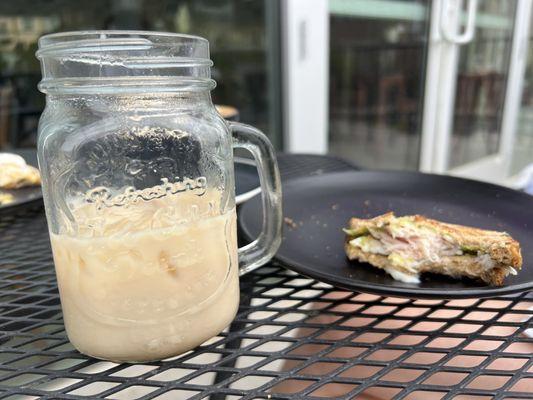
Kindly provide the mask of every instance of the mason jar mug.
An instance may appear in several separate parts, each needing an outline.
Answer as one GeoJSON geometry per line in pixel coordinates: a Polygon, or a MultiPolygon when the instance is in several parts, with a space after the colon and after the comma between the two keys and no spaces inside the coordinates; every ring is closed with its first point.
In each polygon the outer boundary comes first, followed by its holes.
{"type": "Polygon", "coordinates": [[[40,39],[37,54],[41,64],[43,78],[38,88],[46,94],[46,106],[39,124],[38,157],[42,178],[43,193],[66,331],[72,343],[80,352],[99,358],[120,361],[141,361],[167,358],[191,349],[223,330],[235,316],[239,298],[239,274],[256,268],[270,259],[279,246],[281,225],[281,190],[275,154],[269,140],[254,127],[223,120],[212,104],[210,92],[216,85],[210,77],[210,62],[208,41],[199,37],[168,33],[125,31],[86,31],[46,35],[40,39]],[[233,154],[235,147],[247,149],[255,159],[261,181],[263,208],[263,231],[256,240],[243,248],[237,249],[233,154]]]}

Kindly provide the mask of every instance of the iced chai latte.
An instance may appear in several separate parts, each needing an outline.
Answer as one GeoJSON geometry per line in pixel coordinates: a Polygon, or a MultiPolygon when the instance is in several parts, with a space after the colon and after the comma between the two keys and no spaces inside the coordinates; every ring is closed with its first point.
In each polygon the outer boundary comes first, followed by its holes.
{"type": "Polygon", "coordinates": [[[282,219],[280,178],[273,146],[262,132],[251,126],[224,120],[214,106],[210,93],[216,84],[212,77],[208,40],[200,37],[163,32],[99,30],[48,34],[40,38],[37,54],[43,76],[38,88],[46,95],[46,106],[39,121],[38,156],[45,206],[67,334],[75,347],[85,354],[115,361],[140,361],[164,359],[188,351],[222,331],[232,320],[237,310],[239,295],[238,276],[262,266],[271,259],[280,245],[282,219]],[[234,149],[243,148],[253,155],[260,179],[263,212],[261,233],[247,246],[237,250],[236,235],[234,149]]]}
{"type": "Polygon", "coordinates": [[[221,193],[206,190],[200,197],[194,190],[147,200],[135,197],[137,191],[129,189],[123,194],[112,197],[102,188],[87,194],[88,202],[72,210],[76,227],[59,234],[51,234],[51,239],[66,328],[69,338],[76,348],[88,355],[114,360],[155,360],[179,354],[192,348],[218,333],[231,322],[236,312],[239,296],[235,212],[234,208],[221,215],[216,215],[221,193]]]}

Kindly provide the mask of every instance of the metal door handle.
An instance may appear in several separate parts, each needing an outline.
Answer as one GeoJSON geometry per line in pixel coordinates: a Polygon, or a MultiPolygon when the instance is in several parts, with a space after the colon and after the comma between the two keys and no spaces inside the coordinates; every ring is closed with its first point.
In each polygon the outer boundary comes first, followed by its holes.
{"type": "Polygon", "coordinates": [[[451,32],[450,21],[451,20],[460,18],[460,5],[462,2],[455,0],[443,0],[442,3],[440,19],[440,28],[443,38],[450,43],[459,45],[468,43],[473,39],[475,31],[475,24],[477,9],[477,0],[467,0],[467,19],[465,28],[463,33],[451,32]],[[450,17],[449,13],[457,13],[457,15],[450,17]]]}

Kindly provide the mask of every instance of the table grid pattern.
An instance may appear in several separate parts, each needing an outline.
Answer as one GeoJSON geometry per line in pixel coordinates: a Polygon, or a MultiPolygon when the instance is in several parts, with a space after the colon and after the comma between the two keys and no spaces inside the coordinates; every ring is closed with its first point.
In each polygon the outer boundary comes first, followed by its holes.
{"type": "Polygon", "coordinates": [[[236,318],[229,329],[193,351],[165,361],[136,364],[120,364],[92,359],[75,351],[68,341],[64,329],[44,213],[39,208],[20,212],[17,216],[0,216],[0,397],[11,399],[53,398],[174,399],[267,399],[307,398],[372,399],[533,399],[533,295],[525,293],[515,296],[486,299],[450,300],[413,300],[347,292],[296,274],[275,264],[264,267],[241,278],[241,304],[236,318]]]}

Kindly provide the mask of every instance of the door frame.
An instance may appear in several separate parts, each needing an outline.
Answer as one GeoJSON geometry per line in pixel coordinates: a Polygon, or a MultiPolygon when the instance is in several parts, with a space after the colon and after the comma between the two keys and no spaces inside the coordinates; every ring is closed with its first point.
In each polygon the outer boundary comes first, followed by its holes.
{"type": "Polygon", "coordinates": [[[311,6],[308,0],[283,0],[281,4],[282,30],[282,73],[284,150],[290,152],[326,154],[328,148],[329,62],[329,17],[328,0],[313,0],[311,6]]]}

